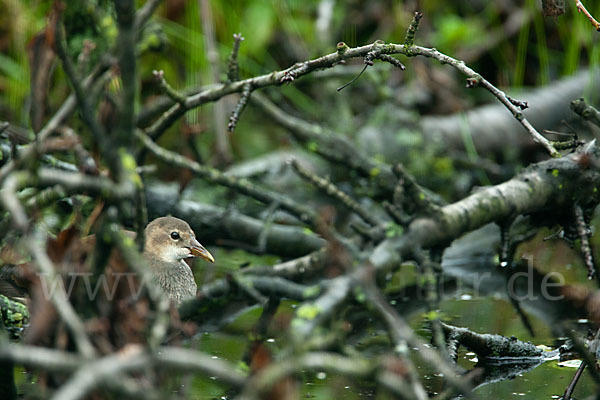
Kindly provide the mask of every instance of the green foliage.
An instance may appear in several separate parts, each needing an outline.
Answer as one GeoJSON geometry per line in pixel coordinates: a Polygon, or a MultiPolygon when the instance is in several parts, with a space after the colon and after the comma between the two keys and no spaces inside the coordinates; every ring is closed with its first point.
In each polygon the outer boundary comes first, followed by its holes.
{"type": "MultiPolygon", "coordinates": [[[[208,85],[224,80],[234,32],[242,32],[245,38],[238,57],[241,76],[245,78],[283,69],[297,62],[336,51],[336,43],[343,40],[352,46],[364,45],[379,37],[386,42],[400,42],[412,11],[400,2],[334,2],[333,14],[326,32],[319,31],[316,18],[321,1],[284,0],[275,2],[238,0],[234,1],[209,1],[215,33],[216,60],[209,60],[202,10],[198,1],[184,2],[178,13],[163,5],[144,32],[138,49],[142,54],[138,64],[141,92],[138,109],[159,93],[151,76],[151,70],[162,69],[169,83],[178,90],[208,85]]],[[[587,64],[598,64],[600,51],[595,44],[594,34],[585,18],[572,12],[555,22],[540,16],[537,1],[529,0],[520,6],[530,14],[516,34],[492,43],[493,33],[503,29],[508,17],[492,2],[481,5],[436,0],[423,3],[425,17],[414,43],[434,46],[456,57],[473,48],[482,48],[480,55],[467,63],[495,83],[499,81],[512,85],[542,84],[587,64]],[[565,58],[552,56],[565,53],[565,58]]],[[[357,128],[369,122],[374,130],[384,130],[388,121],[402,112],[402,108],[418,109],[419,101],[407,100],[395,91],[404,82],[416,81],[415,76],[425,76],[422,64],[409,65],[409,72],[400,74],[388,65],[378,62],[342,95],[335,92],[335,83],[349,81],[341,67],[323,72],[341,75],[324,78],[313,75],[274,89],[269,95],[285,110],[347,134],[352,139],[358,137],[357,128]]],[[[50,2],[6,0],[0,7],[0,47],[5,36],[10,39],[0,54],[0,108],[20,123],[28,125],[29,67],[25,51],[27,41],[43,29],[50,2]]],[[[93,41],[96,46],[86,70],[91,69],[105,51],[114,45],[117,34],[112,0],[87,0],[79,7],[70,7],[64,16],[70,56],[76,61],[86,41],[93,41]]],[[[407,124],[396,124],[391,133],[394,140],[410,149],[419,144],[421,150],[410,154],[406,166],[425,187],[443,188],[458,175],[451,154],[439,155],[444,143],[426,144],[415,127],[417,118],[406,118],[407,124]]],[[[246,111],[234,135],[229,136],[237,160],[258,156],[276,148],[290,146],[281,130],[259,113],[246,111]]],[[[163,139],[175,150],[196,145],[203,161],[210,163],[216,127],[226,121],[215,121],[213,103],[185,115],[163,139]],[[194,132],[188,141],[181,128],[194,132]]],[[[212,250],[219,264],[193,270],[200,285],[239,270],[242,265],[271,265],[280,261],[277,257],[253,255],[243,250],[212,250]]],[[[200,336],[194,339],[200,350],[236,362],[242,358],[251,338],[220,334],[200,336]]],[[[406,287],[410,284],[435,285],[434,276],[416,273],[414,266],[404,266],[390,277],[386,290],[406,287]]],[[[53,233],[67,225],[73,217],[73,203],[61,202],[43,210],[44,222],[53,233]]],[[[230,204],[232,196],[229,189],[194,183],[193,200],[217,204],[230,204]]],[[[48,116],[70,91],[57,67],[50,84],[48,116]]],[[[225,387],[212,379],[194,378],[191,390],[208,398],[224,396],[225,387]]],[[[248,332],[255,326],[262,310],[256,308],[238,317],[228,328],[232,331],[248,332]]],[[[292,328],[319,317],[323,310],[313,304],[304,304],[297,309],[292,328]]],[[[136,183],[141,185],[133,156],[122,153],[123,164],[136,183]]],[[[389,222],[385,227],[385,237],[392,238],[403,235],[403,226],[389,222]]],[[[464,131],[464,142],[469,157],[476,160],[478,155],[468,131],[464,131]]],[[[391,162],[403,158],[376,148],[374,160],[391,162]]],[[[84,197],[72,197],[88,216],[96,203],[84,197]]],[[[19,311],[6,315],[5,323],[22,323],[26,317],[19,311]]],[[[232,109],[237,97],[219,100],[227,114],[232,109]]],[[[330,381],[329,386],[321,390],[324,398],[335,398],[336,394],[330,381]]],[[[432,320],[447,315],[444,310],[428,312],[424,317],[432,320]]],[[[322,289],[318,286],[309,286],[302,294],[311,298],[322,289]]],[[[119,93],[119,78],[113,78],[108,95],[119,93]]],[[[365,301],[365,291],[356,288],[353,298],[360,303],[365,301]]],[[[320,150],[318,141],[309,141],[306,146],[312,153],[320,150]]],[[[293,319],[291,307],[286,318],[273,318],[274,325],[293,319]]],[[[238,199],[234,207],[244,208],[255,200],[238,199]]],[[[382,168],[374,167],[368,172],[371,177],[382,177],[382,168]]],[[[482,183],[490,183],[485,174],[479,178],[482,183]]],[[[239,368],[248,371],[248,364],[239,363],[239,368]]],[[[476,102],[467,97],[466,107],[476,102]]],[[[414,117],[418,111],[403,112],[414,117]]],[[[337,51],[348,51],[340,45],[337,51]]]]}
{"type": "Polygon", "coordinates": [[[263,2],[251,2],[251,3],[244,13],[242,24],[247,32],[251,33],[252,40],[251,40],[244,44],[247,54],[259,54],[263,52],[268,43],[271,39],[274,32],[276,21],[276,15],[271,3],[263,2]]]}
{"type": "Polygon", "coordinates": [[[439,176],[447,179],[453,176],[455,172],[453,166],[453,162],[451,158],[447,157],[439,157],[434,160],[433,165],[433,170],[435,174],[439,176]]]}
{"type": "Polygon", "coordinates": [[[117,35],[117,31],[116,22],[113,17],[113,2],[105,0],[86,0],[83,7],[66,7],[63,17],[66,34],[68,51],[72,58],[76,59],[83,49],[85,40],[90,40],[95,44],[96,49],[92,54],[90,62],[92,64],[98,60],[99,55],[103,54],[116,39],[117,35]]]}
{"type": "Polygon", "coordinates": [[[29,312],[27,306],[11,299],[3,295],[0,295],[0,312],[2,319],[0,326],[0,330],[6,329],[9,333],[12,340],[20,339],[25,327],[29,324],[29,312]]]}
{"type": "Polygon", "coordinates": [[[431,43],[435,43],[435,47],[448,54],[456,54],[459,49],[463,47],[476,46],[484,43],[487,37],[483,21],[475,17],[466,18],[458,15],[440,15],[435,18],[435,25],[436,29],[432,33],[429,39],[431,43]]]}
{"type": "Polygon", "coordinates": [[[392,222],[388,222],[385,227],[386,237],[390,238],[395,237],[401,236],[403,232],[403,227],[397,224],[392,222]]]}
{"type": "Polygon", "coordinates": [[[3,54],[0,54],[0,71],[7,78],[14,81],[21,81],[27,79],[26,70],[15,60],[3,54]]]}
{"type": "MultiPolygon", "coordinates": [[[[370,43],[375,37],[386,42],[400,42],[413,13],[402,4],[375,2],[362,5],[335,1],[332,17],[325,33],[318,30],[317,21],[319,0],[303,2],[288,0],[269,2],[250,0],[210,1],[221,81],[226,77],[226,62],[233,44],[232,33],[241,32],[246,40],[242,43],[239,54],[240,73],[243,78],[281,69],[305,59],[336,51],[336,43],[343,41],[352,46],[370,43]],[[372,9],[379,11],[372,14],[364,12],[372,9]]],[[[541,17],[537,2],[530,0],[522,6],[527,15],[524,24],[515,36],[503,38],[496,46],[486,50],[497,63],[488,71],[476,60],[468,63],[494,82],[499,77],[511,85],[531,84],[530,75],[535,77],[534,83],[542,83],[555,78],[550,72],[571,73],[584,62],[599,63],[600,51],[594,44],[588,21],[567,6],[567,14],[555,20],[541,17]],[[560,41],[545,41],[555,30],[560,41]],[[566,57],[552,57],[558,51],[566,57]]],[[[201,12],[198,1],[187,2],[179,12],[172,12],[172,7],[159,6],[153,23],[144,32],[140,50],[143,54],[138,67],[143,84],[141,102],[158,92],[147,82],[152,82],[151,70],[162,69],[171,85],[177,89],[213,83],[206,51],[201,12]],[[144,54],[148,49],[158,52],[144,54]]],[[[44,28],[51,2],[41,2],[8,0],[0,6],[0,25],[8,27],[0,32],[0,47],[4,37],[10,38],[11,44],[0,53],[0,88],[5,93],[0,100],[0,106],[23,125],[28,126],[29,68],[25,50],[27,41],[44,28]]],[[[415,40],[416,44],[432,45],[452,55],[459,55],[463,51],[486,45],[493,33],[503,29],[506,18],[498,4],[490,3],[480,7],[434,0],[423,5],[424,18],[415,40]]],[[[99,61],[97,57],[114,44],[116,33],[113,2],[108,0],[87,0],[79,7],[68,7],[64,17],[67,31],[69,53],[74,59],[80,54],[85,40],[93,41],[97,49],[91,55],[90,66],[99,61]]],[[[304,82],[315,82],[312,76],[291,85],[282,86],[277,94],[282,103],[289,103],[298,111],[346,130],[352,130],[362,99],[358,98],[349,101],[323,102],[324,93],[333,91],[319,84],[309,88],[304,82]]],[[[278,146],[280,137],[271,133],[273,129],[246,112],[238,126],[238,130],[247,134],[231,136],[234,153],[240,159],[260,155],[278,146]]],[[[204,156],[208,157],[214,144],[213,104],[187,113],[184,122],[210,132],[195,138],[204,156]]],[[[52,106],[60,103],[66,94],[66,88],[51,85],[48,103],[52,106]]],[[[379,99],[394,96],[385,82],[369,84],[379,99]]],[[[378,62],[377,73],[365,75],[364,84],[369,76],[381,79],[381,72],[389,67],[378,62]]],[[[437,172],[451,171],[443,165],[437,164],[437,172]]],[[[61,70],[57,68],[54,79],[62,79],[61,70]]],[[[178,132],[180,127],[178,122],[170,132],[178,132]]],[[[233,106],[230,101],[225,107],[228,113],[233,106]]],[[[591,12],[600,11],[599,6],[591,12]]]]}
{"type": "Polygon", "coordinates": [[[439,312],[435,310],[428,311],[430,312],[425,313],[424,318],[425,318],[430,321],[436,320],[440,318],[440,314],[439,312]]]}
{"type": "Polygon", "coordinates": [[[353,291],[354,296],[355,300],[359,303],[365,303],[366,301],[366,295],[364,291],[361,287],[355,287],[353,291]]]}
{"type": "Polygon", "coordinates": [[[311,320],[317,317],[319,314],[321,310],[316,306],[311,304],[303,304],[297,311],[297,316],[304,319],[311,320]]]}

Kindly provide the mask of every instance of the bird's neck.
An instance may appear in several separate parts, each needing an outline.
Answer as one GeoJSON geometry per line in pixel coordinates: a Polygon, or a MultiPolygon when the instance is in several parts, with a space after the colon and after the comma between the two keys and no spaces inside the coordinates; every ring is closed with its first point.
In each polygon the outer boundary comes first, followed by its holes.
{"type": "Polygon", "coordinates": [[[177,304],[184,300],[195,297],[197,288],[191,269],[183,260],[168,262],[154,258],[148,260],[153,274],[157,282],[165,294],[177,304]]]}

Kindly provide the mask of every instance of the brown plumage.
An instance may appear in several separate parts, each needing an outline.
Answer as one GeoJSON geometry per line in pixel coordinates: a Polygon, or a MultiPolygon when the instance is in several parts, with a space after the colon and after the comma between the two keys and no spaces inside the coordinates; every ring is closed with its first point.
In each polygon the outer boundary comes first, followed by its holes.
{"type": "Polygon", "coordinates": [[[145,241],[144,256],[157,282],[167,296],[177,304],[184,300],[195,297],[197,288],[191,269],[183,259],[194,257],[199,257],[211,262],[215,262],[213,256],[196,240],[194,232],[185,221],[172,217],[160,217],[149,223],[145,230],[145,241]]]}
{"type": "MultiPolygon", "coordinates": [[[[145,229],[145,243],[143,255],[148,266],[151,270],[155,280],[166,295],[176,304],[195,296],[197,288],[191,269],[185,261],[186,258],[198,257],[214,263],[214,257],[196,240],[194,232],[186,222],[174,217],[160,217],[149,223],[145,229]]],[[[20,297],[28,291],[28,285],[34,270],[29,264],[22,265],[7,265],[0,267],[0,293],[12,297],[20,297]]],[[[59,238],[51,242],[48,249],[50,257],[57,263],[64,258],[64,254],[52,254],[58,248],[68,253],[74,251],[81,255],[69,258],[86,259],[85,254],[90,254],[94,249],[96,242],[96,236],[92,235],[75,242],[70,238],[66,240],[67,244],[57,246],[55,242],[60,242],[61,236],[70,231],[69,237],[76,231],[71,230],[60,233],[59,238]]],[[[117,253],[113,252],[108,262],[108,270],[116,270],[122,273],[122,261],[117,253]]],[[[135,237],[135,232],[126,232],[128,236],[135,237]]]]}
{"type": "MultiPolygon", "coordinates": [[[[94,235],[81,238],[78,228],[72,226],[47,241],[46,252],[56,268],[62,286],[67,292],[71,303],[80,315],[96,315],[92,318],[85,318],[89,331],[104,353],[108,353],[129,343],[145,343],[152,319],[151,301],[142,287],[143,283],[127,264],[116,246],[103,247],[101,243],[97,243],[94,235]],[[99,266],[102,270],[93,270],[99,266]]],[[[193,231],[185,221],[171,217],[161,217],[149,223],[145,230],[145,248],[142,255],[154,280],[175,307],[187,299],[195,297],[197,288],[191,269],[185,262],[185,258],[198,257],[214,263],[214,258],[196,239],[193,231]]],[[[0,266],[0,293],[13,298],[22,298],[30,309],[30,318],[24,342],[39,345],[49,345],[61,339],[63,348],[69,347],[47,291],[49,285],[36,271],[36,267],[30,263],[22,263],[22,258],[10,246],[6,246],[0,252],[4,265],[0,266]]],[[[177,313],[171,313],[172,323],[176,326],[178,322],[177,313]]],[[[133,238],[136,233],[125,231],[126,235],[133,238]]]]}

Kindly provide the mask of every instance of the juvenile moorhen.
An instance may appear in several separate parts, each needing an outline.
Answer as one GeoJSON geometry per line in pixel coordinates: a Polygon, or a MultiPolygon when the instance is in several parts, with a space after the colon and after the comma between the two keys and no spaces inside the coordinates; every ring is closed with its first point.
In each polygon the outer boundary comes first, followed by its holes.
{"type": "Polygon", "coordinates": [[[144,256],[156,280],[163,291],[174,303],[178,304],[187,299],[195,297],[197,286],[190,268],[184,259],[192,257],[199,257],[211,262],[215,262],[213,256],[196,240],[194,232],[186,222],[174,217],[160,217],[149,223],[145,229],[145,237],[144,256]]]}

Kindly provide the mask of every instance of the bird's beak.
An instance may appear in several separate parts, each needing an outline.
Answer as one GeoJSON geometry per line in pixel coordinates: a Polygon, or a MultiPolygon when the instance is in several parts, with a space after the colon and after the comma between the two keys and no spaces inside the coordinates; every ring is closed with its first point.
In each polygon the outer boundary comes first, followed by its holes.
{"type": "Polygon", "coordinates": [[[192,238],[191,246],[189,246],[189,250],[190,250],[192,256],[197,257],[199,257],[208,261],[212,263],[214,263],[214,258],[211,253],[207,250],[194,238],[193,240],[192,238]]]}

